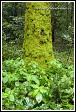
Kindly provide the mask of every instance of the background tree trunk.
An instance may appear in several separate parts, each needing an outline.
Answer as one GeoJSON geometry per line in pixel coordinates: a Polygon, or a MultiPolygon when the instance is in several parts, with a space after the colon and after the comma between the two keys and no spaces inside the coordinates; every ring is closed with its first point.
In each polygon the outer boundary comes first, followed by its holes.
{"type": "Polygon", "coordinates": [[[66,29],[68,32],[68,2],[66,2],[67,12],[67,22],[66,29]]]}
{"type": "Polygon", "coordinates": [[[50,7],[50,3],[48,2],[27,2],[26,5],[25,23],[25,30],[24,41],[23,45],[24,51],[25,52],[24,57],[30,61],[34,61],[32,60],[39,62],[41,66],[44,66],[42,67],[46,66],[46,64],[47,62],[52,60],[54,59],[52,47],[52,38],[51,25],[50,21],[51,23],[51,19],[50,10],[46,10],[45,11],[46,7],[48,9],[50,7]],[[44,11],[42,8],[45,8],[44,11]]]}
{"type": "MultiPolygon", "coordinates": [[[[57,14],[57,10],[52,10],[52,23],[53,21],[52,26],[52,42],[55,42],[56,40],[56,35],[57,23],[57,16],[56,18],[57,14]]],[[[53,5],[54,8],[57,8],[58,7],[58,3],[56,2],[54,2],[53,5]]]]}
{"type": "Polygon", "coordinates": [[[73,24],[73,19],[74,21],[73,16],[73,15],[74,11],[73,13],[74,9],[74,4],[75,3],[71,2],[71,24],[73,24]]]}

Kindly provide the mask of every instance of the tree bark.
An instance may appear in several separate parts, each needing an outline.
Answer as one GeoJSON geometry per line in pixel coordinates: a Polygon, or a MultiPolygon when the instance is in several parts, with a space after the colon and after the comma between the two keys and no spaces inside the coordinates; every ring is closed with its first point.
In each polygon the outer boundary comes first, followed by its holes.
{"type": "Polygon", "coordinates": [[[73,17],[74,11],[73,13],[74,9],[74,4],[75,3],[71,2],[71,24],[73,24],[73,17]]]}
{"type": "Polygon", "coordinates": [[[52,47],[52,39],[51,24],[51,19],[50,10],[45,10],[48,9],[50,7],[50,3],[48,2],[27,2],[26,5],[26,9],[25,13],[26,11],[25,18],[25,27],[24,31],[25,29],[24,41],[23,45],[24,51],[24,58],[28,60],[29,61],[35,61],[39,63],[42,67],[46,67],[48,61],[50,61],[54,59],[54,57],[52,47]]]}
{"type": "MultiPolygon", "coordinates": [[[[51,10],[53,11],[52,18],[53,23],[52,24],[52,42],[55,42],[56,40],[56,34],[57,22],[57,17],[56,19],[57,14],[57,10],[51,10]]],[[[57,8],[58,7],[58,3],[56,2],[53,3],[54,8],[57,8]]]]}
{"type": "Polygon", "coordinates": [[[68,2],[66,2],[67,12],[67,21],[66,30],[68,30],[68,2]]]}

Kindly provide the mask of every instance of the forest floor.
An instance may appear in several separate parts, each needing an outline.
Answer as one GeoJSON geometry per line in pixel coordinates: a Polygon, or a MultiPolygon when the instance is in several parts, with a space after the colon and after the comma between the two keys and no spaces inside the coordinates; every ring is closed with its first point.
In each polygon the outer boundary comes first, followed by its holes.
{"type": "MultiPolygon", "coordinates": [[[[66,44],[58,42],[54,42],[56,43],[53,43],[53,47],[54,55],[55,59],[62,63],[62,64],[66,64],[71,65],[69,64],[74,64],[74,45],[66,44]]],[[[23,56],[23,49],[22,48],[23,46],[17,43],[15,44],[8,43],[8,45],[6,42],[6,44],[2,46],[2,51],[3,49],[2,54],[2,58],[3,60],[12,59],[10,58],[16,59],[18,57],[22,58],[23,56]]]]}
{"type": "Polygon", "coordinates": [[[74,45],[67,44],[59,43],[53,43],[53,48],[55,59],[59,61],[60,62],[65,65],[66,64],[71,65],[69,64],[74,64],[74,45]]]}
{"type": "Polygon", "coordinates": [[[11,110],[31,110],[29,109],[36,110],[47,110],[45,109],[51,110],[49,109],[58,110],[73,110],[74,108],[74,77],[73,73],[74,67],[74,46],[69,44],[55,43],[53,43],[53,46],[54,56],[57,61],[58,62],[51,63],[51,66],[49,65],[46,70],[45,70],[41,68],[36,68],[37,64],[37,63],[30,62],[25,68],[24,63],[22,59],[23,57],[23,52],[22,45],[17,44],[13,43],[14,44],[9,43],[2,46],[2,51],[3,49],[2,55],[3,67],[2,82],[3,80],[2,88],[3,92],[2,93],[3,103],[2,108],[8,110],[8,109],[11,110]],[[47,98],[44,93],[47,93],[48,91],[47,98]],[[29,103],[27,103],[27,100],[29,100],[29,103]],[[19,102],[23,102],[24,103],[19,103],[19,102]],[[25,89],[26,87],[26,91],[25,93],[25,89]],[[31,69],[30,67],[31,64],[31,69]],[[16,93],[18,94],[13,94],[16,93]],[[26,99],[26,104],[25,102],[26,99]],[[31,103],[31,108],[30,106],[31,103]],[[60,87],[59,85],[60,83],[60,87]],[[30,96],[31,94],[31,98],[30,96]],[[15,100],[16,98],[16,102],[15,100]],[[39,84],[41,85],[38,85],[39,84]],[[35,93],[36,92],[38,93],[35,93]]]}

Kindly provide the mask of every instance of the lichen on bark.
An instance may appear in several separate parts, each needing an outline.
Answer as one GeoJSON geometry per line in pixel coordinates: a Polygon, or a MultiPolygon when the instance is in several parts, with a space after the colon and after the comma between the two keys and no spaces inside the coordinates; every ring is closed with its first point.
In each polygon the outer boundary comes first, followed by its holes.
{"type": "Polygon", "coordinates": [[[25,24],[25,28],[24,41],[23,46],[25,54],[24,52],[24,58],[27,59],[29,60],[27,61],[37,61],[41,66],[45,67],[47,62],[53,60],[54,58],[52,47],[52,39],[51,24],[51,15],[50,10],[40,9],[41,8],[48,8],[50,7],[50,3],[48,2],[28,2],[26,3],[25,24]]]}

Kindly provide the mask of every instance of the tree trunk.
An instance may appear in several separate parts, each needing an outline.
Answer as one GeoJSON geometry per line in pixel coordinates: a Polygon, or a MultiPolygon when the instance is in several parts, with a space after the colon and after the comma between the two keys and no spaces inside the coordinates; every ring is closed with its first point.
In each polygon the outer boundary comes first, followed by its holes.
{"type": "Polygon", "coordinates": [[[74,4],[75,3],[71,2],[71,24],[73,24],[73,16],[74,12],[73,14],[74,8],[74,4]]]}
{"type": "Polygon", "coordinates": [[[16,2],[14,2],[13,5],[13,11],[12,9],[13,16],[15,16],[16,18],[17,14],[17,7],[18,3],[16,2]]]}
{"type": "Polygon", "coordinates": [[[46,2],[27,2],[26,5],[25,23],[25,30],[24,41],[23,45],[24,51],[24,58],[28,60],[29,61],[35,61],[39,63],[42,67],[46,67],[48,61],[50,61],[54,59],[52,47],[52,38],[51,25],[51,21],[50,10],[46,10],[46,8],[48,9],[50,7],[50,3],[46,2]],[[43,8],[45,9],[42,9],[43,8]]]}
{"type": "Polygon", "coordinates": [[[68,32],[68,2],[66,2],[67,12],[67,22],[66,29],[68,32]]]}
{"type": "MultiPolygon", "coordinates": [[[[52,27],[52,42],[55,42],[56,40],[56,35],[57,23],[57,16],[56,18],[57,14],[57,10],[51,10],[53,11],[52,14],[52,22],[53,20],[52,27]]],[[[56,2],[54,2],[53,5],[54,8],[57,8],[58,7],[58,3],[56,2]]]]}

